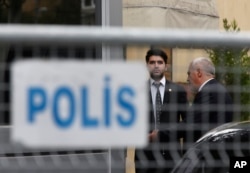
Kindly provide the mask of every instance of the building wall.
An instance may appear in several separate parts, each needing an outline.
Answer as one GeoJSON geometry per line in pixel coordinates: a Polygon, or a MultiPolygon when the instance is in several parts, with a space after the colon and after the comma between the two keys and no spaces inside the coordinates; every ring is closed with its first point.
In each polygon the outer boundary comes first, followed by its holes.
{"type": "MultiPolygon", "coordinates": [[[[218,14],[219,18],[217,28],[216,23],[211,27],[207,29],[215,29],[224,30],[223,25],[223,19],[226,18],[230,22],[235,19],[242,31],[250,31],[250,22],[248,18],[250,15],[250,0],[211,0],[209,1],[214,8],[218,14]]],[[[129,14],[127,6],[131,5],[131,1],[127,0],[123,0],[123,26],[148,27],[152,27],[156,28],[163,27],[168,27],[166,23],[162,22],[164,17],[166,17],[166,13],[161,9],[157,9],[157,5],[163,1],[157,0],[146,0],[148,1],[138,0],[132,2],[133,6],[136,2],[140,2],[145,5],[145,2],[149,3],[149,2],[157,2],[156,7],[148,8],[147,11],[140,9],[140,13],[136,12],[136,8],[133,9],[133,15],[129,14]],[[144,14],[140,16],[137,14],[144,14]]],[[[186,82],[187,75],[186,74],[189,62],[196,57],[203,56],[207,56],[206,50],[202,49],[197,50],[177,49],[173,49],[171,54],[172,58],[171,63],[172,61],[171,68],[172,70],[171,79],[176,82],[186,82]]],[[[134,47],[127,50],[127,60],[136,59],[140,59],[144,58],[145,52],[147,48],[134,47]]],[[[169,5],[173,4],[175,1],[169,0],[169,5]]],[[[189,0],[182,0],[187,2],[189,0]]]]}
{"type": "Polygon", "coordinates": [[[241,29],[243,31],[250,31],[250,22],[249,18],[250,14],[250,1],[248,0],[216,0],[216,3],[220,19],[219,22],[219,28],[223,30],[223,24],[222,20],[227,17],[228,21],[232,21],[234,19],[237,21],[238,25],[241,29]]]}
{"type": "MultiPolygon", "coordinates": [[[[180,1],[172,0],[165,1],[159,0],[136,0],[132,1],[128,0],[123,0],[123,27],[160,28],[170,28],[174,29],[176,28],[181,29],[179,28],[187,29],[185,28],[208,29],[219,29],[218,14],[214,2],[215,0],[205,0],[200,1],[186,0],[178,0],[180,1]]],[[[206,56],[206,52],[203,50],[177,49],[179,48],[170,49],[162,45],[161,47],[168,53],[169,59],[168,70],[166,70],[166,74],[167,78],[172,80],[176,82],[186,82],[186,72],[190,61],[197,56],[206,56]]],[[[127,48],[127,52],[126,56],[127,60],[144,60],[145,54],[149,46],[147,47],[131,47],[127,48]]]]}

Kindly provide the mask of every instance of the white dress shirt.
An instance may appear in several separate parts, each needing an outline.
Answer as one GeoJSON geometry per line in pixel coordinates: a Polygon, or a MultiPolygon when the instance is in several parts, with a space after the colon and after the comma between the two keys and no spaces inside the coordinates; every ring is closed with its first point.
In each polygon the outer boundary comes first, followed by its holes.
{"type": "MultiPolygon", "coordinates": [[[[155,101],[157,90],[156,86],[154,84],[155,81],[152,79],[150,80],[151,92],[152,100],[154,111],[154,117],[156,120],[156,114],[155,105],[156,99],[155,101]]],[[[160,81],[160,85],[159,90],[160,90],[161,98],[162,103],[163,103],[164,95],[165,86],[166,80],[164,76],[160,81]]]]}

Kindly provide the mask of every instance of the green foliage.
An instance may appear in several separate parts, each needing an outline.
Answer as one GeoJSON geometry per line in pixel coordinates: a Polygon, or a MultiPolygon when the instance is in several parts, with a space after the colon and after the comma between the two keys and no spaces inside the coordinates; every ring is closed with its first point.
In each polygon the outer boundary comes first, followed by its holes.
{"type": "MultiPolygon", "coordinates": [[[[250,119],[250,110],[249,112],[250,96],[250,58],[248,54],[249,48],[241,49],[222,47],[217,48],[206,50],[209,56],[215,65],[217,70],[216,74],[216,78],[225,85],[227,86],[233,98],[235,105],[236,105],[241,107],[240,111],[237,111],[240,116],[237,120],[243,120],[250,119]]],[[[238,26],[236,21],[234,20],[230,23],[225,19],[223,19],[224,28],[226,32],[236,33],[241,31],[238,26]]]]}

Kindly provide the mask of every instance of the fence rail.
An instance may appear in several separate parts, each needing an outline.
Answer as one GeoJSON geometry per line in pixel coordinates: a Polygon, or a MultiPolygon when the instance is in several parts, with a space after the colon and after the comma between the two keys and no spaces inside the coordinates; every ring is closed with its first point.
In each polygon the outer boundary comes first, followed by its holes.
{"type": "Polygon", "coordinates": [[[128,43],[131,44],[139,44],[144,45],[146,44],[163,45],[167,47],[176,47],[193,48],[216,47],[220,46],[225,47],[243,48],[250,46],[250,33],[246,32],[224,32],[217,30],[203,30],[181,29],[160,29],[138,28],[105,27],[70,26],[55,26],[33,25],[0,25],[0,43],[10,44],[11,43],[34,44],[46,44],[53,45],[51,44],[67,45],[71,43],[78,45],[84,43],[91,43],[124,44],[128,43]]]}

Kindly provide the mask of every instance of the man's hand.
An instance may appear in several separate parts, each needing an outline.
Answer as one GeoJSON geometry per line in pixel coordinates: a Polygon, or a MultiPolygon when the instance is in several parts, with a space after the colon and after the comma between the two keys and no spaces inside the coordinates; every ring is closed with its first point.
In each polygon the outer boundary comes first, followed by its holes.
{"type": "Polygon", "coordinates": [[[148,136],[150,142],[154,142],[157,141],[158,137],[158,130],[153,130],[148,136]]]}

